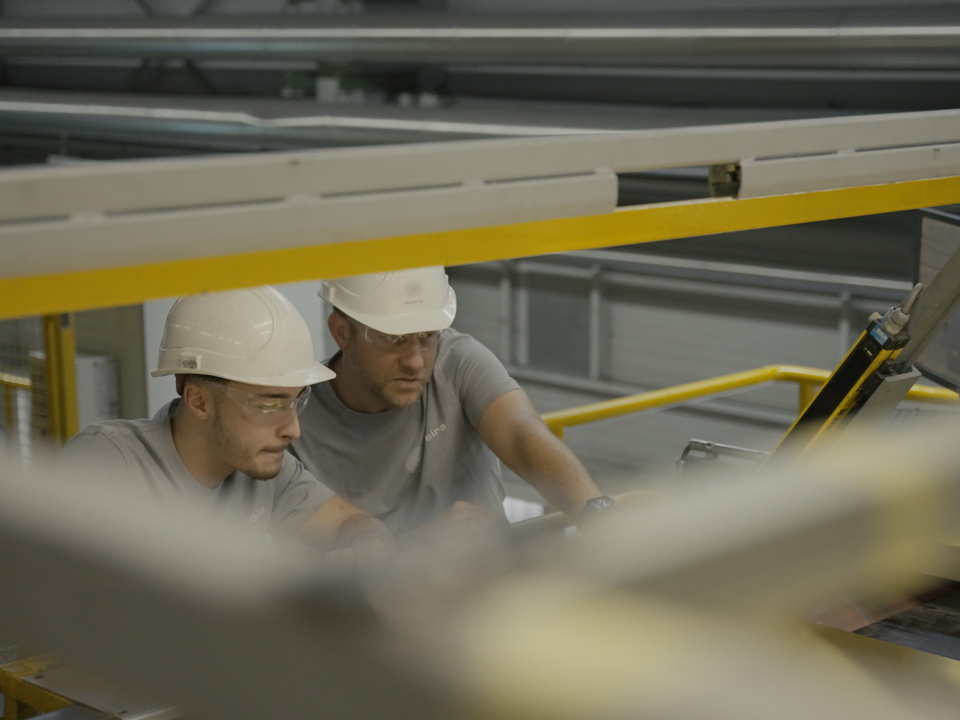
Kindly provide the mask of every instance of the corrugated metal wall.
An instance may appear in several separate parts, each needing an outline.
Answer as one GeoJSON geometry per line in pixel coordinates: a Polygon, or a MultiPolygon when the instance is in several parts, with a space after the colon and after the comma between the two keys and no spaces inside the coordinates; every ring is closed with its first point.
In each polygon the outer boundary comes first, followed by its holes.
{"type": "MultiPolygon", "coordinates": [[[[710,279],[709,272],[696,279],[600,270],[584,260],[581,277],[574,277],[568,262],[551,270],[548,258],[534,263],[498,263],[449,269],[459,299],[456,328],[472,334],[497,353],[518,377],[542,413],[630,393],[662,388],[773,364],[795,364],[827,369],[835,367],[874,311],[884,312],[906,295],[888,284],[857,296],[825,284],[823,289],[802,291],[778,286],[777,269],[771,267],[767,287],[739,285],[727,276],[710,279]],[[599,369],[590,377],[590,337],[598,344],[599,369]],[[599,289],[599,302],[591,318],[590,287],[599,289]]],[[[673,472],[673,466],[689,439],[696,438],[770,451],[797,414],[798,392],[792,383],[765,387],[679,409],[669,409],[568,430],[567,440],[596,477],[622,490],[624,478],[640,473],[644,484],[655,481],[654,476],[673,472]]],[[[510,487],[520,497],[531,497],[531,491],[523,487],[510,487]]]]}

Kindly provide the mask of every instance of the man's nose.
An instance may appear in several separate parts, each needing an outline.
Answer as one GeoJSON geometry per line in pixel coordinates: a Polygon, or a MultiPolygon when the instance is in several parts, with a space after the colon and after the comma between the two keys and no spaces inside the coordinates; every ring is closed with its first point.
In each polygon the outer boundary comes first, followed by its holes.
{"type": "Polygon", "coordinates": [[[424,351],[415,339],[409,339],[402,348],[400,356],[401,366],[414,370],[418,370],[426,364],[423,356],[424,351]]]}
{"type": "Polygon", "coordinates": [[[285,439],[294,440],[300,437],[299,416],[294,408],[291,408],[285,413],[284,420],[278,428],[278,433],[280,437],[285,439]]]}

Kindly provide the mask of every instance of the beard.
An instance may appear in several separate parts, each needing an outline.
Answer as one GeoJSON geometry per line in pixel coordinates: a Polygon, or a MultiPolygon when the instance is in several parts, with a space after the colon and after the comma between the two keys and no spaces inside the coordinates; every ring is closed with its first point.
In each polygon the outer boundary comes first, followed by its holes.
{"type": "Polygon", "coordinates": [[[257,452],[252,452],[238,441],[234,435],[226,432],[223,426],[220,410],[220,398],[217,398],[214,404],[214,410],[212,426],[214,444],[218,448],[225,463],[236,470],[256,480],[269,480],[275,478],[282,467],[282,463],[275,468],[267,467],[259,467],[256,462],[257,452]]]}

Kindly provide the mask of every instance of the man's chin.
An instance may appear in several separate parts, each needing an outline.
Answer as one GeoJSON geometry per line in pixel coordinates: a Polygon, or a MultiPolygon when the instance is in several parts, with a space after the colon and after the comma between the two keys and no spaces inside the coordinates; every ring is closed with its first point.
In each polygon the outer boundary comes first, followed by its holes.
{"type": "Polygon", "coordinates": [[[408,407],[416,403],[422,394],[423,388],[419,389],[421,390],[401,393],[393,392],[386,394],[387,401],[395,408],[403,408],[408,407]]]}
{"type": "Polygon", "coordinates": [[[243,473],[256,480],[272,480],[280,473],[281,465],[276,467],[264,467],[250,468],[246,470],[241,470],[243,473]]]}

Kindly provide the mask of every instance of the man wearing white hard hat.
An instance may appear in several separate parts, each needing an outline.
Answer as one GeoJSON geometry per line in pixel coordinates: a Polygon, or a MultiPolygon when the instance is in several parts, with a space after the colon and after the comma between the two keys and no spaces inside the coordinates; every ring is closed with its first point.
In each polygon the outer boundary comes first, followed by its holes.
{"type": "Polygon", "coordinates": [[[504,522],[500,460],[536,489],[549,502],[575,519],[612,506],[568,447],[548,430],[527,396],[490,351],[476,340],[451,328],[456,312],[456,297],[441,266],[366,275],[324,282],[319,294],[334,306],[327,325],[340,350],[326,362],[338,375],[331,382],[312,386],[314,398],[301,419],[302,436],[291,444],[292,452],[317,476],[346,499],[384,521],[393,532],[403,532],[434,522],[451,527],[504,522]]]}
{"type": "Polygon", "coordinates": [[[333,494],[285,450],[300,433],[298,418],[310,398],[311,386],[331,380],[335,373],[315,360],[309,330],[296,308],[272,286],[181,297],[167,317],[155,376],[175,375],[178,396],[150,420],[108,420],[86,428],[68,442],[57,461],[63,466],[90,468],[117,485],[118,491],[145,496],[165,510],[208,510],[227,525],[271,537],[296,536],[327,549],[350,548],[337,555],[343,564],[362,564],[383,554],[392,541],[390,533],[380,521],[333,494]]]}

